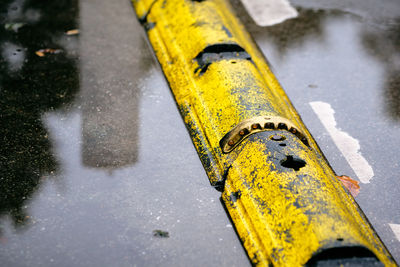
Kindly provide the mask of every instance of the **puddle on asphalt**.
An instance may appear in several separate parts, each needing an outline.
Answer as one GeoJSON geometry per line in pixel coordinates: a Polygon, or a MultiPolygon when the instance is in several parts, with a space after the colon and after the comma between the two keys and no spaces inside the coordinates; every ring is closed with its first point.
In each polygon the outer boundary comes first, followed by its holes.
{"type": "Polygon", "coordinates": [[[0,258],[5,266],[96,266],[169,265],[178,266],[196,262],[200,265],[250,265],[247,257],[219,199],[220,193],[211,187],[182,121],[164,78],[147,45],[142,28],[138,24],[129,1],[79,1],[34,2],[28,1],[2,1],[0,5],[1,23],[0,31],[1,67],[0,85],[2,121],[0,203],[0,258]],[[160,238],[154,238],[154,229],[161,229],[160,238]],[[78,28],[80,34],[70,35],[65,33],[78,28]],[[61,53],[54,53],[51,49],[60,49],[61,53]]]}
{"type": "Polygon", "coordinates": [[[26,1],[2,1],[0,8],[1,15],[0,40],[1,58],[0,65],[1,123],[1,155],[0,214],[8,214],[15,225],[23,225],[29,221],[29,215],[25,213],[23,208],[26,202],[40,186],[42,177],[58,171],[59,165],[53,154],[53,144],[49,139],[49,133],[41,119],[42,113],[60,108],[73,102],[79,89],[78,77],[79,73],[77,57],[71,57],[65,52],[55,55],[39,57],[35,54],[37,50],[50,47],[55,48],[61,48],[58,40],[64,33],[66,29],[76,27],[77,6],[70,2],[49,3],[45,4],[40,2],[30,4],[28,8],[25,4],[26,1]],[[53,21],[55,11],[61,12],[65,16],[60,16],[57,21],[53,21]],[[13,26],[4,27],[8,24],[13,26]],[[19,24],[18,28],[14,27],[19,24]]]}
{"type": "MultiPolygon", "coordinates": [[[[63,1],[40,1],[17,0],[0,2],[0,71],[1,131],[0,230],[0,257],[5,265],[59,266],[116,265],[183,265],[191,261],[202,265],[250,265],[246,255],[219,200],[220,193],[211,187],[192,144],[164,79],[152,55],[128,1],[63,1]],[[42,49],[61,49],[61,53],[47,53],[42,57],[35,53],[42,49]],[[153,238],[154,228],[168,233],[169,238],[153,238]],[[79,34],[67,35],[68,30],[79,29],[79,34]]],[[[359,139],[365,155],[384,155],[396,159],[396,152],[385,144],[400,144],[398,119],[400,112],[398,36],[399,23],[391,21],[382,29],[364,22],[362,17],[335,10],[313,9],[302,7],[298,18],[270,28],[258,28],[241,14],[252,34],[274,67],[278,77],[308,126],[316,137],[337,172],[354,177],[345,161],[332,146],[308,105],[309,101],[327,101],[338,111],[338,125],[359,139]],[[375,124],[367,123],[369,128],[386,129],[391,126],[392,132],[365,132],[366,125],[353,122],[365,120],[365,116],[375,124]]],[[[396,258],[400,258],[400,248],[397,241],[389,234],[387,223],[400,223],[400,215],[391,198],[400,190],[394,179],[399,166],[388,166],[383,157],[370,157],[378,182],[361,188],[358,200],[396,258]]]]}

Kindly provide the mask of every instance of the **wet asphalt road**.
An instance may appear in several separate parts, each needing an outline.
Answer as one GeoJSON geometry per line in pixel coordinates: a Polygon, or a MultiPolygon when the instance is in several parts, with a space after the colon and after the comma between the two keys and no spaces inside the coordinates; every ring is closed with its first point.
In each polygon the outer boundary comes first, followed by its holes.
{"type": "MultiPolygon", "coordinates": [[[[1,2],[0,53],[1,148],[0,191],[0,259],[3,266],[155,266],[159,265],[178,266],[245,266],[250,264],[219,199],[220,193],[211,187],[175,105],[165,80],[128,1],[85,0],[35,1],[16,0],[1,2]],[[61,53],[39,57],[34,52],[46,48],[61,49],[61,53]],[[154,230],[169,231],[169,238],[153,237],[154,230]],[[80,28],[80,35],[66,35],[65,31],[80,28]]],[[[400,189],[398,152],[400,141],[400,56],[399,51],[400,3],[396,1],[381,1],[379,10],[373,1],[307,1],[297,0],[292,2],[299,12],[298,18],[267,28],[257,27],[238,2],[233,3],[237,12],[270,62],[279,80],[336,172],[359,179],[311,107],[310,102],[321,101],[329,104],[335,112],[336,126],[358,140],[362,155],[375,172],[369,183],[361,183],[360,193],[356,199],[396,260],[400,262],[400,243],[389,224],[400,225],[399,193],[400,189]]]]}

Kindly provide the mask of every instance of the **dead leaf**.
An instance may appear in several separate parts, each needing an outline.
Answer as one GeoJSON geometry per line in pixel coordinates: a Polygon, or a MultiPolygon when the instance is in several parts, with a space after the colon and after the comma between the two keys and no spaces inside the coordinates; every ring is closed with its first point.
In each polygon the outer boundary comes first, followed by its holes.
{"type": "Polygon", "coordinates": [[[65,33],[68,35],[75,35],[79,34],[79,30],[77,29],[72,29],[74,30],[70,30],[65,33]]]}
{"type": "Polygon", "coordinates": [[[0,243],[4,244],[8,242],[8,239],[6,237],[2,236],[0,236],[0,243]]]}
{"type": "Polygon", "coordinates": [[[40,57],[44,57],[47,54],[58,54],[62,52],[62,50],[60,49],[55,49],[48,48],[44,49],[41,49],[35,52],[36,55],[40,57]]]}
{"type": "Polygon", "coordinates": [[[341,176],[337,176],[337,177],[342,183],[349,191],[352,195],[354,197],[356,197],[359,193],[360,189],[359,182],[347,176],[343,175],[341,176]]]}
{"type": "Polygon", "coordinates": [[[46,55],[44,53],[40,51],[37,51],[35,52],[37,56],[38,55],[39,57],[43,57],[46,55]]]}

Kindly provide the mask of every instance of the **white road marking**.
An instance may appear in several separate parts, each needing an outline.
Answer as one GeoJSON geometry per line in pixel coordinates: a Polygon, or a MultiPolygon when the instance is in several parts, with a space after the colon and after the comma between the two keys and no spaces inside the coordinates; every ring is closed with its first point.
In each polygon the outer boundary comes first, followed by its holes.
{"type": "Polygon", "coordinates": [[[330,135],[336,145],[343,155],[362,183],[369,183],[374,176],[374,172],[372,168],[369,164],[367,160],[363,157],[360,151],[360,146],[359,141],[337,127],[334,115],[335,112],[329,104],[321,101],[311,102],[309,103],[316,114],[330,135]]]}
{"type": "Polygon", "coordinates": [[[394,233],[396,237],[398,240],[399,242],[400,240],[400,224],[393,224],[389,223],[389,225],[394,233]]]}
{"type": "Polygon", "coordinates": [[[277,24],[282,22],[288,19],[294,18],[298,16],[297,10],[291,6],[288,0],[241,0],[245,8],[248,12],[257,25],[262,26],[269,26],[277,24]]]}

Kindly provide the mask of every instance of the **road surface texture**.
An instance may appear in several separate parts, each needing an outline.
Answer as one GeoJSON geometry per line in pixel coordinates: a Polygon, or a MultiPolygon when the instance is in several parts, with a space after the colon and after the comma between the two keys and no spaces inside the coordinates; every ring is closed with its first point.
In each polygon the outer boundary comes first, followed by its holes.
{"type": "MultiPolygon", "coordinates": [[[[0,3],[0,108],[1,134],[0,159],[0,266],[244,266],[251,265],[219,198],[221,193],[211,187],[175,104],[164,77],[128,0],[75,0],[43,1],[15,0],[0,3]]],[[[361,186],[357,201],[396,260],[400,262],[400,170],[399,161],[400,133],[400,3],[394,0],[376,1],[357,0],[341,1],[290,1],[299,13],[297,17],[274,26],[258,27],[237,0],[233,0],[234,8],[271,64],[276,75],[337,174],[349,176],[359,181],[361,186]]]]}

